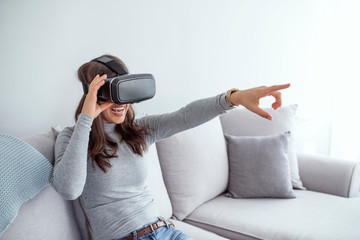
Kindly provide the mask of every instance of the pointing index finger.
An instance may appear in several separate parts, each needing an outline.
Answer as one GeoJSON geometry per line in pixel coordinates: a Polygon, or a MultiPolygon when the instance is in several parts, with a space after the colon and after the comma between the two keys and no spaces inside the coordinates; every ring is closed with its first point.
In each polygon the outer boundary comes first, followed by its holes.
{"type": "Polygon", "coordinates": [[[270,93],[276,91],[277,91],[288,88],[289,86],[290,88],[290,83],[286,84],[278,85],[276,85],[269,87],[266,89],[266,92],[270,93]]]}

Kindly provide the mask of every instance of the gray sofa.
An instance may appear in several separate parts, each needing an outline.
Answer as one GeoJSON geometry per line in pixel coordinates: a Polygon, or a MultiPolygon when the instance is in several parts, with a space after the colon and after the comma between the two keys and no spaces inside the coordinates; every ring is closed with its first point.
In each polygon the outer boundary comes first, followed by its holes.
{"type": "MultiPolygon", "coordinates": [[[[237,109],[198,127],[160,141],[146,152],[150,162],[149,187],[162,215],[166,218],[172,218],[176,226],[193,238],[198,240],[227,239],[263,239],[270,240],[310,239],[323,240],[340,239],[353,240],[360,239],[360,164],[344,160],[305,154],[297,154],[299,176],[306,190],[295,190],[296,198],[287,199],[273,198],[252,198],[236,199],[225,196],[228,187],[229,171],[224,134],[236,134],[238,123],[253,128],[261,129],[261,120],[259,126],[247,117],[241,117],[245,110],[237,109]]],[[[17,217],[2,236],[0,240],[30,239],[45,240],[49,239],[56,240],[64,239],[73,240],[88,238],[85,223],[85,219],[77,201],[68,201],[61,198],[50,185],[22,206],[17,217]]],[[[57,133],[56,128],[50,131],[23,138],[47,157],[49,161],[54,162],[53,149],[57,133]]],[[[274,124],[282,124],[286,121],[283,115],[272,112],[274,124]]],[[[292,121],[289,128],[294,128],[292,121]]],[[[291,112],[290,118],[295,119],[291,112]]]]}

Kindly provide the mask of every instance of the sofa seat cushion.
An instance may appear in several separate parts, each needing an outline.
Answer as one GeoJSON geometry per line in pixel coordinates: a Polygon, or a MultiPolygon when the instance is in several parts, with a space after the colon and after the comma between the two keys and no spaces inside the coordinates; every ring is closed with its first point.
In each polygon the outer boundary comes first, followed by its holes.
{"type": "Polygon", "coordinates": [[[220,236],[216,234],[205,230],[194,226],[184,222],[172,219],[170,220],[173,222],[177,229],[181,230],[184,233],[190,237],[195,240],[226,240],[227,238],[220,237],[220,236]]]}
{"type": "Polygon", "coordinates": [[[294,239],[301,240],[308,240],[312,239],[321,240],[343,239],[352,240],[359,239],[360,233],[359,223],[360,215],[360,199],[356,198],[350,199],[316,192],[296,190],[297,199],[234,199],[221,195],[197,208],[197,209],[183,221],[214,232],[222,236],[232,239],[243,239],[288,240],[294,239]]]}

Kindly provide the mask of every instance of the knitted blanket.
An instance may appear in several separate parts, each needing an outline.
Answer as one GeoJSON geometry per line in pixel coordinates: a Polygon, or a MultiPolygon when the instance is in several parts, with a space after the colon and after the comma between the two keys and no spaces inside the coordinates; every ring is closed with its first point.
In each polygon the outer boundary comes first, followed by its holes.
{"type": "Polygon", "coordinates": [[[0,133],[0,237],[16,217],[22,204],[32,198],[50,183],[50,179],[53,167],[43,155],[30,145],[18,138],[0,133]]]}

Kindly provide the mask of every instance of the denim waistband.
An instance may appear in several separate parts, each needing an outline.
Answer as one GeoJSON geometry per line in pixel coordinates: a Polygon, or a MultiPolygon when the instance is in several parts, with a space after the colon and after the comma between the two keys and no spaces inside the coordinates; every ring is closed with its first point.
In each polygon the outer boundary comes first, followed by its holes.
{"type": "Polygon", "coordinates": [[[160,220],[164,221],[166,223],[166,227],[169,228],[169,224],[168,221],[167,221],[162,217],[160,216],[155,220],[150,223],[146,224],[139,228],[135,230],[130,233],[123,236],[119,238],[113,239],[111,240],[120,240],[122,239],[130,236],[133,235],[135,236],[137,232],[143,229],[148,227],[153,224],[159,221],[160,220]]]}

